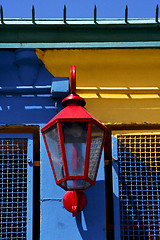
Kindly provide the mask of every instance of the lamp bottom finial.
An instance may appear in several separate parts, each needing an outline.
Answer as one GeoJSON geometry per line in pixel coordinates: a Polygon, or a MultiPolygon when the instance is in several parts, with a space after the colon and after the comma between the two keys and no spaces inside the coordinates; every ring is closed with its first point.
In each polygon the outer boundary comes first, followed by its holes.
{"type": "Polygon", "coordinates": [[[72,191],[69,191],[65,194],[63,198],[63,202],[64,208],[70,212],[72,212],[72,217],[77,216],[77,213],[83,210],[85,207],[87,203],[87,198],[85,194],[81,191],[77,191],[76,190],[72,191]]]}

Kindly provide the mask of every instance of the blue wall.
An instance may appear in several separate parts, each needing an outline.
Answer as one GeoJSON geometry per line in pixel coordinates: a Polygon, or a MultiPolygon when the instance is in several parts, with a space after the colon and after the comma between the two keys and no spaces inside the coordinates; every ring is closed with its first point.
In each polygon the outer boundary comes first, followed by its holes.
{"type": "MultiPolygon", "coordinates": [[[[5,93],[1,90],[10,89],[12,90],[18,86],[25,86],[30,87],[51,85],[54,78],[48,71],[43,64],[37,57],[34,50],[28,49],[23,50],[18,50],[14,51],[10,50],[0,50],[0,125],[11,125],[24,124],[29,125],[31,124],[40,126],[40,130],[56,113],[55,101],[58,105],[58,111],[62,110],[61,100],[53,99],[49,93],[45,94],[27,94],[26,92],[21,94],[14,94],[10,92],[5,93]]],[[[41,172],[40,176],[41,188],[41,225],[40,234],[41,240],[62,240],[60,239],[77,240],[81,239],[88,240],[96,239],[103,240],[106,238],[106,232],[105,227],[106,223],[105,218],[105,194],[104,171],[104,162],[103,155],[95,186],[85,191],[88,201],[88,203],[84,211],[78,214],[77,218],[73,218],[71,214],[64,209],[62,203],[62,199],[65,191],[56,185],[41,134],[40,135],[40,150],[41,172]]]]}
{"type": "Polygon", "coordinates": [[[56,239],[61,240],[67,239],[68,240],[78,240],[82,239],[87,240],[95,239],[104,240],[106,239],[106,233],[105,226],[106,228],[105,215],[105,194],[104,171],[104,157],[102,156],[101,162],[97,179],[95,186],[85,191],[88,200],[86,208],[82,212],[78,214],[77,218],[73,218],[71,213],[67,212],[63,207],[62,202],[63,195],[65,194],[65,191],[56,185],[54,179],[53,175],[45,149],[42,138],[41,141],[41,148],[42,152],[41,157],[41,240],[43,239],[52,240],[56,239]]]}

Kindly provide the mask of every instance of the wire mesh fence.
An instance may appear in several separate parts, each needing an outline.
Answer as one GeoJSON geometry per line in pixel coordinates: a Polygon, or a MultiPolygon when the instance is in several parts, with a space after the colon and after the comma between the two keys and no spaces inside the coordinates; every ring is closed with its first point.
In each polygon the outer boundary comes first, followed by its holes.
{"type": "Polygon", "coordinates": [[[15,240],[19,239],[24,240],[26,239],[27,225],[27,139],[13,139],[0,139],[0,239],[2,240],[4,239],[15,240]]]}
{"type": "Polygon", "coordinates": [[[120,210],[120,217],[121,239],[126,240],[160,240],[160,135],[154,135],[150,134],[143,135],[139,134],[131,135],[125,134],[127,135],[118,135],[117,139],[118,141],[118,158],[119,180],[119,188],[120,210]]]}

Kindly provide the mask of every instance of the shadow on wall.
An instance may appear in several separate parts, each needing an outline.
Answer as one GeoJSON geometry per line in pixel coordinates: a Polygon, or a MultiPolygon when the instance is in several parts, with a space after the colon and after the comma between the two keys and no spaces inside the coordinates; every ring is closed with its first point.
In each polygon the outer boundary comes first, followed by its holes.
{"type": "Polygon", "coordinates": [[[106,224],[104,214],[105,216],[105,181],[97,181],[95,185],[91,188],[85,191],[85,193],[87,197],[87,205],[85,209],[77,215],[76,221],[78,228],[83,240],[89,240],[93,239],[104,240],[106,239],[106,224]]]}
{"type": "MultiPolygon", "coordinates": [[[[16,89],[20,86],[28,86],[34,89],[35,86],[51,86],[54,76],[46,69],[44,64],[38,58],[35,52],[35,49],[24,49],[10,50],[0,50],[0,90],[2,91],[6,88],[10,89],[16,89]]],[[[56,113],[62,109],[61,100],[56,101],[56,107],[55,104],[55,100],[51,96],[51,94],[33,94],[35,93],[25,94],[24,92],[17,94],[12,94],[12,92],[1,92],[0,95],[0,125],[9,124],[30,124],[45,123],[49,121],[56,113]]]]}

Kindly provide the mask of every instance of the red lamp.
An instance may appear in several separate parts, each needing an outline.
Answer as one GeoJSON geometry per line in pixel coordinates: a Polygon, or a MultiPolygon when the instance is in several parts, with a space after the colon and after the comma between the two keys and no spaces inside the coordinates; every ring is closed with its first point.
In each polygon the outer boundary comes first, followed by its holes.
{"type": "Polygon", "coordinates": [[[47,151],[55,179],[57,185],[68,191],[63,198],[63,204],[66,209],[71,212],[73,216],[77,216],[77,213],[85,208],[87,201],[85,194],[82,191],[94,185],[95,183],[103,147],[107,131],[107,128],[91,115],[82,107],[85,105],[85,100],[76,94],[76,75],[75,66],[71,66],[71,93],[62,102],[62,104],[65,108],[61,111],[43,127],[41,131],[42,133],[47,151]]]}

